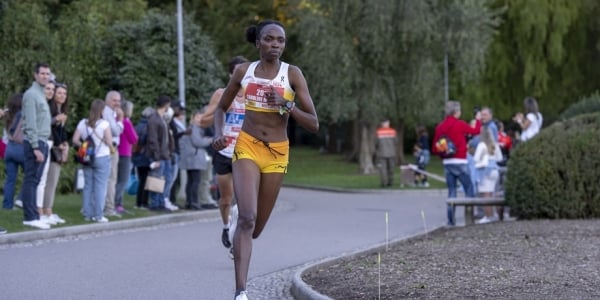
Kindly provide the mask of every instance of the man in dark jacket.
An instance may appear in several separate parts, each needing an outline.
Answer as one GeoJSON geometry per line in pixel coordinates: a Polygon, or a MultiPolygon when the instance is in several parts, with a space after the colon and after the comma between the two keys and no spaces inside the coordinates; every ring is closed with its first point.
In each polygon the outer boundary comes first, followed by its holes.
{"type": "MultiPolygon", "coordinates": [[[[167,168],[165,166],[170,163],[170,157],[168,125],[164,121],[163,116],[169,108],[171,101],[171,97],[164,95],[160,95],[156,101],[156,107],[155,111],[148,119],[147,144],[146,142],[145,155],[150,159],[150,172],[149,176],[166,178],[171,174],[166,174],[167,168]]],[[[158,211],[173,210],[165,206],[165,198],[163,193],[150,192],[150,205],[148,209],[158,211]]]]}

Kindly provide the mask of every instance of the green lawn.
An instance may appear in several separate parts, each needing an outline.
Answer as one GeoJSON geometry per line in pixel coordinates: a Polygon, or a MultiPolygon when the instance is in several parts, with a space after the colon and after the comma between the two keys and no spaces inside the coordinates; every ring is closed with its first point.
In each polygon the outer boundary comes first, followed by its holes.
{"type": "MultiPolygon", "coordinates": [[[[317,150],[312,148],[299,147],[291,149],[290,162],[284,182],[285,184],[304,185],[356,189],[380,189],[380,183],[379,176],[377,173],[365,175],[359,173],[359,167],[357,163],[351,163],[345,160],[343,155],[339,154],[329,154],[321,153],[317,150]]],[[[443,175],[443,170],[441,162],[438,157],[433,157],[427,168],[428,171],[439,175],[443,175]]],[[[394,178],[396,183],[390,189],[400,189],[400,170],[398,168],[394,178]]],[[[445,184],[439,182],[434,180],[429,180],[431,185],[430,188],[444,188],[445,184]]],[[[411,155],[406,155],[407,162],[413,163],[415,158],[411,155]]]]}
{"type": "MultiPolygon", "coordinates": [[[[378,174],[363,175],[359,173],[358,164],[347,162],[342,154],[323,154],[316,149],[304,147],[293,147],[291,151],[291,158],[284,184],[354,189],[380,189],[378,174]]],[[[63,225],[52,226],[54,227],[86,224],[80,212],[82,198],[81,194],[56,195],[54,211],[68,222],[63,225]]],[[[34,230],[22,225],[23,213],[21,209],[7,210],[0,209],[0,226],[4,227],[10,232],[34,230]]],[[[110,221],[115,221],[156,215],[156,213],[145,210],[134,209],[135,196],[126,195],[124,203],[128,213],[124,214],[122,218],[111,217],[110,221]]],[[[438,174],[443,174],[441,162],[437,157],[433,157],[428,167],[428,171],[438,174]]],[[[401,189],[399,168],[395,178],[395,185],[386,189],[401,189]]],[[[445,188],[444,184],[430,179],[431,188],[445,188]]],[[[412,156],[406,156],[409,162],[415,161],[412,156]]],[[[67,178],[61,178],[61,181],[70,180],[67,178]]],[[[73,172],[68,169],[67,174],[73,172]]],[[[71,184],[67,182],[63,184],[71,184]]]]}
{"type": "MultiPolygon", "coordinates": [[[[81,194],[69,194],[67,195],[57,195],[53,209],[54,213],[56,213],[62,218],[66,220],[67,224],[51,226],[54,228],[90,223],[85,221],[80,211],[81,210],[82,196],[81,194]]],[[[23,213],[22,209],[16,207],[12,210],[8,210],[0,209],[0,226],[5,227],[10,233],[32,230],[36,230],[22,224],[23,218],[23,213]]],[[[135,200],[134,196],[127,195],[125,198],[125,207],[128,213],[123,214],[121,218],[115,217],[109,217],[110,221],[115,221],[156,215],[156,213],[146,210],[134,209],[135,200]]]]}

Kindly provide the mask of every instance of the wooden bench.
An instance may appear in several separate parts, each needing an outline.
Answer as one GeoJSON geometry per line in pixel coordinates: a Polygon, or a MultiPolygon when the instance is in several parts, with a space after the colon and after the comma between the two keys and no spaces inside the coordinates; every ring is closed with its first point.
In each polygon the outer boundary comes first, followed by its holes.
{"type": "MultiPolygon", "coordinates": [[[[492,197],[466,197],[448,198],[446,201],[447,204],[452,206],[452,210],[454,213],[457,206],[465,206],[465,224],[470,225],[474,224],[473,215],[473,206],[500,206],[499,216],[500,220],[503,220],[503,207],[505,203],[504,197],[498,196],[492,197]]],[[[455,220],[454,216],[451,217],[455,220]]]]}

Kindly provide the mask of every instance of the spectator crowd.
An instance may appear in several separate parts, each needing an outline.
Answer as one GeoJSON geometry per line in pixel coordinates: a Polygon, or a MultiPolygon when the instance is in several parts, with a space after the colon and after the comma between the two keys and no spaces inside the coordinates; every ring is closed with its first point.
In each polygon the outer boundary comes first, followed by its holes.
{"type": "MultiPolygon", "coordinates": [[[[82,172],[78,172],[75,181],[83,182],[81,210],[82,218],[90,222],[108,223],[111,218],[119,218],[131,208],[161,212],[170,212],[182,209],[195,210],[220,208],[214,198],[218,197],[213,180],[211,144],[213,140],[212,117],[210,122],[204,121],[206,108],[200,108],[192,112],[188,121],[184,103],[165,95],[157,95],[154,107],[146,107],[141,110],[138,124],[132,122],[136,109],[133,101],[125,100],[118,90],[108,90],[103,99],[91,99],[88,114],[80,120],[69,119],[68,85],[56,79],[48,63],[37,63],[34,68],[32,85],[23,92],[11,95],[0,113],[4,126],[0,152],[5,164],[5,177],[2,206],[6,210],[23,209],[24,225],[39,229],[46,229],[68,222],[53,210],[62,168],[74,155],[82,172]],[[135,203],[125,203],[125,193],[135,195],[135,203]],[[17,186],[20,169],[22,173],[22,186],[17,186]],[[67,132],[68,123],[75,125],[72,133],[67,132]],[[155,188],[157,181],[161,186],[155,188]]],[[[6,229],[0,228],[0,233],[5,233],[6,229]]]]}

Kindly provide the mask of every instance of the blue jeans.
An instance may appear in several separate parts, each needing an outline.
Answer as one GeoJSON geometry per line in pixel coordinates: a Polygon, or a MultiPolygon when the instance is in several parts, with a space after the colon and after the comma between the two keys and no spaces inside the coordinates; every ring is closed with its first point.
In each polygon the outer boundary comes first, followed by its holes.
{"type": "MultiPolygon", "coordinates": [[[[165,198],[171,198],[171,191],[173,187],[177,177],[177,175],[179,171],[179,154],[174,153],[173,155],[173,159],[171,165],[171,173],[170,171],[171,176],[169,181],[166,181],[165,191],[164,196],[165,194],[165,198]]],[[[177,202],[175,198],[169,200],[173,203],[177,202]]]]}
{"type": "Polygon", "coordinates": [[[92,166],[84,166],[83,169],[85,182],[83,190],[83,213],[86,218],[90,218],[94,217],[98,219],[102,218],[105,204],[107,190],[107,186],[110,173],[111,164],[110,163],[111,158],[108,154],[107,156],[95,157],[94,161],[92,166]]]}
{"type": "Polygon", "coordinates": [[[44,157],[44,162],[37,162],[34,153],[34,151],[29,141],[25,140],[23,143],[24,149],[24,175],[22,187],[22,197],[24,216],[24,220],[27,221],[39,220],[39,215],[36,202],[37,194],[37,187],[41,179],[46,160],[48,159],[48,145],[46,141],[37,141],[39,149],[42,153],[44,157]]]}
{"type": "Polygon", "coordinates": [[[165,188],[163,192],[163,198],[169,198],[172,185],[173,185],[173,164],[171,160],[166,160],[161,162],[161,164],[164,163],[165,165],[163,172],[163,174],[165,181],[165,188]]]}
{"type": "Polygon", "coordinates": [[[165,181],[165,188],[163,192],[164,193],[149,192],[150,202],[150,208],[160,208],[164,207],[164,199],[170,195],[165,193],[166,189],[166,184],[170,181],[172,174],[171,165],[170,160],[161,160],[159,167],[149,172],[149,176],[155,176],[159,177],[162,176],[165,181]],[[168,170],[168,175],[167,173],[168,170]]]}
{"type": "Polygon", "coordinates": [[[14,205],[14,195],[16,188],[17,179],[18,175],[18,168],[21,167],[21,169],[24,173],[24,148],[23,144],[19,144],[14,142],[9,142],[6,148],[5,157],[5,180],[3,198],[3,209],[12,209],[14,205]]]}
{"type": "MultiPolygon", "coordinates": [[[[474,192],[470,174],[468,164],[444,164],[444,169],[448,191],[448,198],[457,198],[457,179],[461,184],[467,197],[474,197],[474,192]]],[[[448,220],[448,225],[455,225],[454,214],[453,208],[449,205],[447,206],[448,220]]]]}
{"type": "Polygon", "coordinates": [[[119,156],[118,164],[117,177],[117,182],[115,192],[115,207],[119,206],[123,206],[123,199],[126,187],[128,183],[130,177],[131,171],[131,157],[125,156],[119,156]]]}

